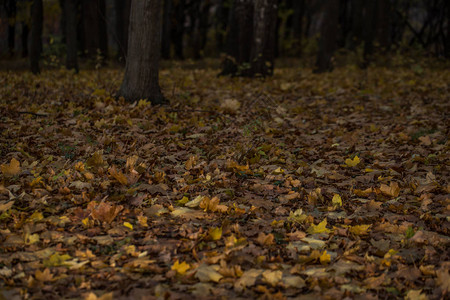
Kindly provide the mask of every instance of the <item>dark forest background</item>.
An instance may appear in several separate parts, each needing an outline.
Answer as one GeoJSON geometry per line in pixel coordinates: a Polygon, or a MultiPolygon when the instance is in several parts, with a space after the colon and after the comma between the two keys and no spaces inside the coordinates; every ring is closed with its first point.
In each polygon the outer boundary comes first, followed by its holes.
{"type": "MultiPolygon", "coordinates": [[[[279,57],[303,58],[303,63],[309,64],[319,72],[331,70],[336,64],[350,60],[362,67],[374,62],[382,63],[398,54],[407,55],[446,58],[450,57],[450,2],[444,0],[269,0],[273,5],[264,20],[263,35],[266,40],[263,46],[269,52],[264,54],[270,62],[279,57]],[[338,61],[336,57],[347,57],[338,61]]],[[[3,64],[26,57],[38,61],[45,67],[59,67],[78,68],[78,63],[88,66],[98,66],[113,62],[123,63],[127,55],[127,46],[130,0],[0,0],[0,57],[3,64]]],[[[163,59],[183,59],[222,58],[222,74],[245,75],[245,67],[251,58],[251,40],[256,38],[253,12],[257,1],[241,0],[163,0],[161,55],[163,59]]],[[[263,75],[270,75],[274,67],[269,65],[269,70],[262,70],[263,75]]]]}

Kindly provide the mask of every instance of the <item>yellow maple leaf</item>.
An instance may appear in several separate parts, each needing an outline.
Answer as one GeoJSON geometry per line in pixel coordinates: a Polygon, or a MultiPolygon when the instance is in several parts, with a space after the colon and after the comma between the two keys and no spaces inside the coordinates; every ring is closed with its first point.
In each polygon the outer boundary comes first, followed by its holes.
{"type": "Polygon", "coordinates": [[[326,249],[320,256],[319,259],[321,264],[323,265],[328,264],[331,260],[331,255],[327,253],[326,249]]]}
{"type": "Polygon", "coordinates": [[[338,194],[334,194],[333,198],[332,199],[332,204],[335,206],[342,206],[342,200],[340,195],[338,194]]]}
{"type": "Polygon", "coordinates": [[[327,233],[331,232],[330,230],[326,228],[327,223],[327,219],[325,218],[324,220],[317,225],[312,224],[309,228],[308,227],[307,233],[312,234],[323,233],[327,233]]]}
{"type": "Polygon", "coordinates": [[[16,175],[20,173],[20,162],[14,158],[12,158],[9,164],[9,165],[2,164],[0,167],[0,168],[2,172],[5,176],[12,176],[16,175]]]}
{"type": "Polygon", "coordinates": [[[212,240],[216,241],[220,239],[222,236],[222,228],[220,227],[214,227],[216,228],[212,228],[209,232],[209,236],[212,240]]]}
{"type": "Polygon", "coordinates": [[[364,235],[368,234],[368,229],[372,226],[369,224],[365,224],[367,225],[361,225],[351,226],[349,229],[350,233],[360,236],[360,235],[364,235]]]}
{"type": "Polygon", "coordinates": [[[171,268],[171,270],[175,270],[177,273],[178,274],[182,275],[186,273],[186,271],[190,269],[191,267],[188,263],[184,262],[180,263],[178,259],[173,265],[171,268]]]}
{"type": "Polygon", "coordinates": [[[345,160],[346,165],[349,167],[353,167],[359,164],[360,162],[360,160],[358,156],[356,156],[352,159],[349,158],[345,160]]]}

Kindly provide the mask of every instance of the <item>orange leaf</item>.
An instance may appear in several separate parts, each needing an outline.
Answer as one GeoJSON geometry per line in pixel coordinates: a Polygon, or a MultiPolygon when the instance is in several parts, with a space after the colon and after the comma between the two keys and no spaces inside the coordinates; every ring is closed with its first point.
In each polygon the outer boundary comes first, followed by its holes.
{"type": "Polygon", "coordinates": [[[18,161],[14,158],[12,158],[9,165],[2,164],[0,167],[0,168],[2,172],[5,176],[12,176],[16,175],[20,173],[20,162],[18,161]]]}

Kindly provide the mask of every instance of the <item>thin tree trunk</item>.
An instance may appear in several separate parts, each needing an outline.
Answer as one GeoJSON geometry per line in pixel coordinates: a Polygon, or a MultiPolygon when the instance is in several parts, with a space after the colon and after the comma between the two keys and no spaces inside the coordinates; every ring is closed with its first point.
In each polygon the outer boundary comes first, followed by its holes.
{"type": "Polygon", "coordinates": [[[40,73],[39,61],[42,49],[42,42],[43,20],[43,4],[42,0],[34,0],[31,9],[31,32],[30,55],[30,65],[32,73],[36,74],[40,73]]]}
{"type": "Polygon", "coordinates": [[[445,39],[444,56],[448,58],[450,58],[450,3],[448,3],[446,4],[447,12],[447,30],[445,39]]]}
{"type": "Polygon", "coordinates": [[[295,41],[295,47],[300,50],[299,51],[300,56],[301,54],[302,47],[303,29],[303,17],[305,8],[305,4],[304,0],[294,0],[293,3],[292,29],[294,41],[295,41]]]}
{"type": "Polygon", "coordinates": [[[118,95],[124,97],[126,101],[132,102],[142,99],[148,99],[154,104],[162,104],[166,102],[160,90],[158,75],[161,41],[161,0],[141,0],[137,1],[132,1],[129,30],[128,55],[126,63],[124,79],[118,95]]]}
{"type": "Polygon", "coordinates": [[[253,24],[253,36],[251,54],[250,60],[251,64],[251,69],[248,75],[252,77],[269,76],[273,74],[273,66],[275,54],[276,40],[277,7],[277,0],[256,0],[255,2],[253,24]]]}
{"type": "Polygon", "coordinates": [[[352,28],[351,39],[349,49],[353,50],[359,45],[360,45],[363,40],[363,27],[364,21],[363,23],[364,18],[363,14],[364,0],[351,0],[351,6],[352,24],[352,28]]]}
{"type": "Polygon", "coordinates": [[[184,59],[183,48],[184,23],[185,17],[185,5],[186,0],[178,0],[173,9],[174,10],[174,14],[172,18],[172,32],[171,36],[172,42],[174,46],[175,54],[176,58],[180,59],[184,59]]]}
{"type": "Polygon", "coordinates": [[[372,58],[374,50],[374,45],[373,45],[376,33],[376,8],[377,4],[376,1],[369,1],[365,3],[365,9],[364,32],[364,62],[362,67],[366,68],[372,58]]]}
{"type": "Polygon", "coordinates": [[[12,57],[14,55],[15,43],[15,38],[16,20],[17,8],[16,1],[14,0],[7,0],[5,4],[6,13],[8,18],[8,47],[9,53],[12,57]]]}
{"type": "Polygon", "coordinates": [[[27,22],[22,22],[22,31],[21,35],[22,47],[22,57],[27,57],[28,55],[28,41],[29,31],[29,27],[27,24],[27,22]]]}
{"type": "Polygon", "coordinates": [[[115,0],[116,27],[116,31],[118,52],[117,58],[121,61],[125,61],[127,54],[128,34],[129,20],[130,12],[131,0],[115,0]]]}
{"type": "Polygon", "coordinates": [[[66,65],[67,69],[75,69],[76,72],[78,72],[78,66],[77,53],[78,49],[77,42],[77,0],[65,0],[64,9],[65,18],[65,22],[64,22],[66,26],[65,30],[66,34],[66,50],[67,54],[66,59],[66,65]]]}
{"type": "Polygon", "coordinates": [[[253,38],[253,5],[252,0],[235,0],[230,13],[229,26],[226,38],[226,56],[222,63],[222,72],[218,75],[241,75],[237,73],[249,68],[251,49],[249,46],[253,38]],[[247,63],[247,67],[243,65],[247,63]]]}
{"type": "Polygon", "coordinates": [[[382,51],[388,50],[390,46],[390,30],[391,8],[389,0],[377,0],[377,9],[376,38],[378,45],[382,51]]]}
{"type": "Polygon", "coordinates": [[[85,49],[88,56],[94,57],[97,55],[97,51],[100,51],[100,54],[105,57],[107,54],[107,38],[105,16],[105,0],[83,0],[82,3],[85,45],[85,49]]]}
{"type": "Polygon", "coordinates": [[[171,27],[172,5],[173,0],[164,0],[163,14],[162,21],[163,19],[162,30],[162,47],[161,45],[162,58],[167,59],[171,58],[170,57],[171,51],[171,27]]]}
{"type": "Polygon", "coordinates": [[[320,30],[319,49],[317,57],[315,73],[320,73],[333,70],[333,68],[331,60],[337,45],[336,37],[338,32],[339,4],[339,0],[326,0],[324,4],[324,9],[322,22],[320,30]]]}

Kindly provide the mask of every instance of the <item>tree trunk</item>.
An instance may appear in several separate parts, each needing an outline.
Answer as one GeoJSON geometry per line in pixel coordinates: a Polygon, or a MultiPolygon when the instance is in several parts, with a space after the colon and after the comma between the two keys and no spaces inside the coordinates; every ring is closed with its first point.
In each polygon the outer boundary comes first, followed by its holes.
{"type": "Polygon", "coordinates": [[[305,5],[304,0],[294,0],[293,3],[292,27],[293,36],[292,34],[292,36],[295,42],[294,45],[295,48],[299,49],[299,54],[301,55],[302,46],[303,30],[303,18],[305,7],[305,5]]]}
{"type": "Polygon", "coordinates": [[[128,33],[129,22],[130,12],[131,0],[115,0],[116,25],[116,30],[118,53],[117,57],[120,61],[124,61],[127,55],[128,33]]]}
{"type": "Polygon", "coordinates": [[[22,47],[22,57],[27,57],[28,55],[28,45],[29,27],[27,23],[28,22],[22,22],[22,31],[21,35],[22,47]]]}
{"type": "Polygon", "coordinates": [[[253,7],[252,0],[235,0],[230,14],[229,27],[226,39],[226,56],[222,63],[222,72],[218,75],[239,75],[240,72],[249,68],[249,64],[251,51],[251,47],[249,45],[253,39],[253,7]]]}
{"type": "Polygon", "coordinates": [[[161,14],[162,0],[136,0],[132,1],[129,28],[128,55],[126,63],[124,79],[118,95],[124,97],[126,101],[132,102],[142,99],[148,99],[154,104],[162,104],[166,102],[160,90],[158,79],[158,74],[161,43],[161,14]]]}
{"type": "Polygon", "coordinates": [[[43,4],[42,0],[34,0],[31,9],[31,32],[30,55],[30,65],[32,73],[36,74],[40,73],[39,61],[42,49],[42,42],[43,20],[43,4]]]}
{"type": "Polygon", "coordinates": [[[9,53],[12,57],[14,55],[15,43],[15,38],[16,18],[17,10],[16,1],[14,0],[7,0],[5,4],[5,8],[8,20],[8,47],[9,53]]]}
{"type": "Polygon", "coordinates": [[[251,77],[260,77],[271,76],[273,73],[273,66],[275,54],[276,40],[277,7],[277,0],[256,0],[255,2],[253,24],[253,35],[251,53],[250,59],[251,65],[250,71],[247,75],[251,77]]]}
{"type": "Polygon", "coordinates": [[[184,59],[183,48],[184,25],[185,15],[185,0],[179,0],[174,3],[172,21],[172,28],[171,39],[174,45],[175,55],[178,59],[184,59]]]}
{"type": "Polygon", "coordinates": [[[364,0],[351,0],[351,15],[352,21],[351,38],[349,47],[351,50],[355,50],[358,45],[360,45],[363,40],[364,16],[363,18],[364,6],[364,0]]]}
{"type": "Polygon", "coordinates": [[[444,54],[445,57],[450,58],[450,4],[448,3],[446,4],[447,12],[447,30],[445,39],[444,54]]]}
{"type": "Polygon", "coordinates": [[[84,30],[85,46],[86,54],[91,57],[96,57],[98,50],[102,56],[106,58],[107,52],[107,36],[105,16],[105,0],[82,0],[83,20],[84,30]]]}
{"type": "Polygon", "coordinates": [[[172,5],[172,1],[174,0],[164,0],[163,14],[162,21],[162,37],[161,48],[162,58],[166,59],[170,59],[171,49],[171,27],[172,5]]]}
{"type": "Polygon", "coordinates": [[[372,56],[374,51],[374,47],[373,43],[375,38],[376,32],[376,9],[377,5],[376,1],[369,1],[365,3],[364,26],[363,32],[364,36],[364,62],[362,67],[366,68],[371,60],[371,56],[372,56]]]}
{"type": "Polygon", "coordinates": [[[376,21],[377,19],[376,28],[376,38],[378,45],[382,51],[389,49],[391,43],[390,36],[390,27],[391,8],[389,0],[377,0],[377,14],[376,21]]]}
{"type": "Polygon", "coordinates": [[[339,5],[339,0],[326,0],[324,3],[324,7],[320,29],[319,48],[317,57],[315,73],[320,73],[332,70],[332,57],[336,48],[336,39],[338,31],[339,5]]]}
{"type": "Polygon", "coordinates": [[[64,7],[65,22],[64,23],[66,27],[65,29],[66,35],[66,69],[73,69],[77,72],[79,71],[78,66],[77,53],[78,49],[77,42],[77,13],[78,9],[77,0],[65,0],[64,7]]]}
{"type": "Polygon", "coordinates": [[[219,0],[219,4],[218,2],[217,7],[215,18],[215,38],[218,52],[220,53],[224,51],[225,39],[225,34],[228,23],[229,15],[229,10],[227,6],[224,4],[225,0],[219,0]]]}

